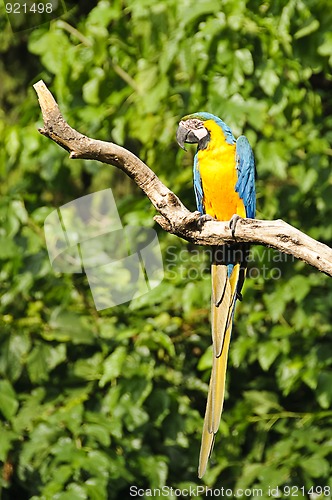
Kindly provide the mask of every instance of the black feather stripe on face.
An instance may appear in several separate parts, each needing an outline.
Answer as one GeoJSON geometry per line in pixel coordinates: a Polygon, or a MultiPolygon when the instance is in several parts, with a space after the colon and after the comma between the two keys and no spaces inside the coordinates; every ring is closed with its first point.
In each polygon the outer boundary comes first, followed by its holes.
{"type": "Polygon", "coordinates": [[[198,149],[201,150],[206,149],[210,141],[211,135],[210,137],[210,133],[207,129],[207,133],[198,143],[198,149]]]}

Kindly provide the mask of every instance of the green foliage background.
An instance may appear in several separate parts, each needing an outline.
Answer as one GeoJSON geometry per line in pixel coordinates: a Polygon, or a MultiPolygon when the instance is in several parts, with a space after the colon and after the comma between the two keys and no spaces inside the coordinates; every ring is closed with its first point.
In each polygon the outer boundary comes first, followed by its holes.
{"type": "Polygon", "coordinates": [[[262,488],[266,498],[268,488],[303,487],[297,498],[331,498],[332,414],[331,279],[304,264],[261,247],[255,247],[242,302],[237,308],[229,365],[225,409],[210,466],[202,481],[197,480],[196,470],[211,361],[209,315],[209,277],[207,253],[158,229],[165,265],[165,280],[152,294],[97,314],[85,276],[56,274],[50,266],[43,233],[43,223],[49,212],[71,200],[112,186],[123,222],[153,227],[154,209],[131,181],[111,167],[94,162],[69,160],[65,152],[36,131],[43,121],[32,84],[42,78],[50,86],[68,123],[89,136],[122,144],[148,163],[189,208],[194,209],[191,170],[194,148],[186,154],[177,147],[174,136],[179,117],[202,109],[221,116],[237,135],[244,132],[252,144],[257,161],[258,218],[281,218],[329,245],[332,237],[332,179],[331,175],[332,105],[332,9],[330,0],[219,0],[115,0],[94,2],[79,2],[65,16],[27,31],[13,33],[1,3],[0,34],[0,145],[1,200],[0,205],[1,316],[0,385],[0,457],[3,471],[1,481],[2,499],[107,499],[130,498],[130,486],[187,488],[203,484],[216,488],[262,488]]]}

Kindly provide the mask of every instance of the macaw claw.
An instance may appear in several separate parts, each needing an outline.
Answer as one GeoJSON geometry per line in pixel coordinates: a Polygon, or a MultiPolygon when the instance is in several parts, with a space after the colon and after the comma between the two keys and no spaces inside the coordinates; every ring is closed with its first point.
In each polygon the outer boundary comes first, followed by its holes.
{"type": "Polygon", "coordinates": [[[236,226],[239,220],[243,220],[241,219],[243,218],[236,214],[234,214],[231,218],[229,224],[229,228],[231,231],[233,239],[234,237],[235,239],[235,234],[236,226]]]}
{"type": "Polygon", "coordinates": [[[210,221],[216,221],[216,219],[210,215],[208,214],[204,214],[200,216],[197,222],[197,227],[198,225],[199,230],[202,230],[203,226],[204,226],[205,222],[210,221]]]}

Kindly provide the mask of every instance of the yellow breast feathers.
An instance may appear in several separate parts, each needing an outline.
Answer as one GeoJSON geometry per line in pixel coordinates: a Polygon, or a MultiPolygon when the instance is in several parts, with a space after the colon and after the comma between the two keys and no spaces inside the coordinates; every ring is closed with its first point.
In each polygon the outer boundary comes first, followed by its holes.
{"type": "Polygon", "coordinates": [[[237,181],[236,160],[236,146],[226,142],[222,129],[212,120],[208,120],[203,124],[210,133],[210,140],[206,148],[198,151],[198,165],[202,182],[203,194],[203,201],[205,212],[218,220],[230,220],[235,213],[244,218],[246,213],[243,201],[235,190],[235,186],[237,181]]]}

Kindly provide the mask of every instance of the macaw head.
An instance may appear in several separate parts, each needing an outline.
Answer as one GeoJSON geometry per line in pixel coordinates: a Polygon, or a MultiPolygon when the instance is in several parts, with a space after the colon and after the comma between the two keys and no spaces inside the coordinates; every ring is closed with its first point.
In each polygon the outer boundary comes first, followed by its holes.
{"type": "Polygon", "coordinates": [[[184,143],[197,143],[199,149],[205,149],[210,142],[211,134],[215,135],[216,131],[224,136],[224,140],[230,144],[234,144],[235,140],[230,129],[221,119],[214,115],[206,112],[199,112],[183,117],[179,124],[176,135],[177,141],[180,147],[185,150],[184,143]]]}

